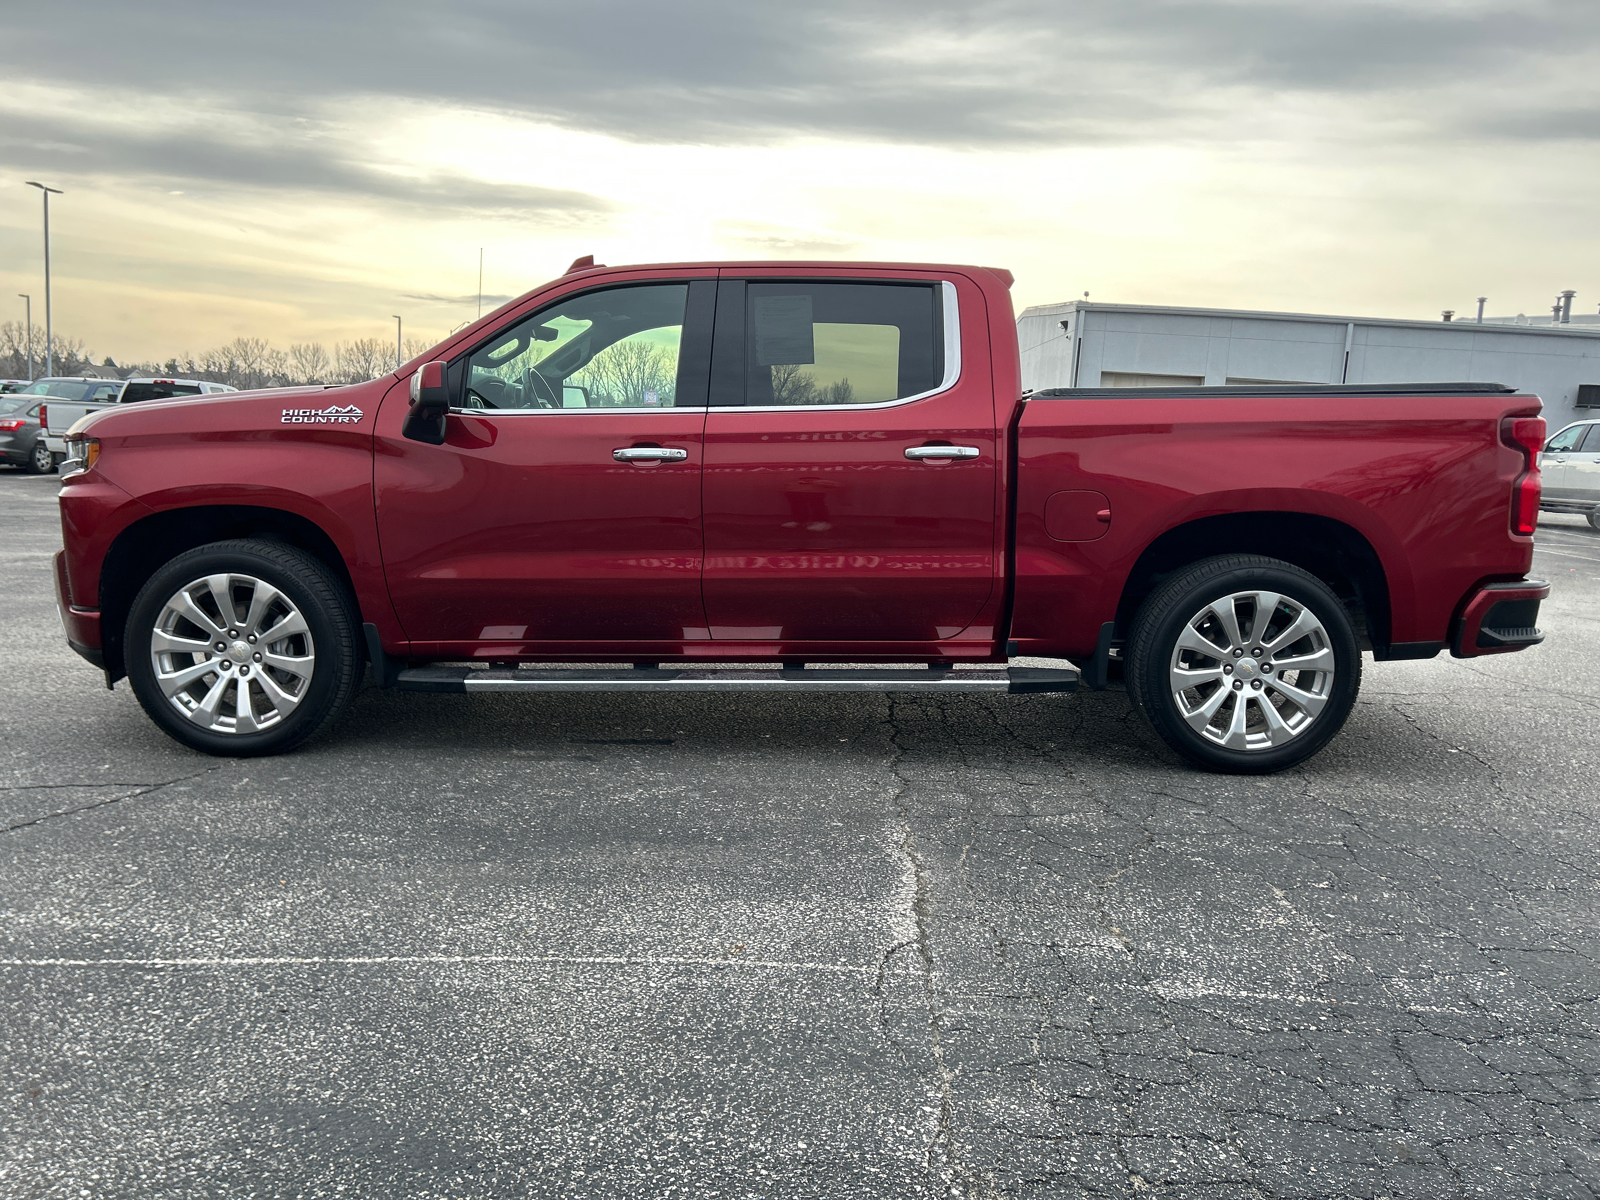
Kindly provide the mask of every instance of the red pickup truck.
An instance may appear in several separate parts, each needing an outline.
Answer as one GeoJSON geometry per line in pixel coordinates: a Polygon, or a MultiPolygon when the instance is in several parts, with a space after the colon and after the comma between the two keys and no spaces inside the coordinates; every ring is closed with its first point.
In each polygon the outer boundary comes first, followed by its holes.
{"type": "Polygon", "coordinates": [[[287,751],[336,719],[369,668],[378,685],[431,691],[668,690],[1068,691],[1122,674],[1135,709],[1175,752],[1206,769],[1266,773],[1306,759],[1339,731],[1356,698],[1364,650],[1381,660],[1505,653],[1535,644],[1543,582],[1526,580],[1539,501],[1540,401],[1496,385],[1022,390],[1007,271],[963,266],[781,262],[603,268],[582,259],[563,277],[505,305],[392,375],[346,388],[265,391],[104,411],[70,433],[56,579],[69,643],[114,682],[127,675],[146,712],[174,738],[208,753],[246,755],[287,751]],[[1015,655],[1068,660],[1072,668],[1005,667],[1015,655]]]}

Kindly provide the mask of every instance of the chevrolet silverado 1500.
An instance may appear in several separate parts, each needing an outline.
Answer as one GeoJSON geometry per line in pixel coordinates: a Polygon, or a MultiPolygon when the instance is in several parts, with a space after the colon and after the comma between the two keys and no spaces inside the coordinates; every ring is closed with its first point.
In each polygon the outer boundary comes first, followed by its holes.
{"type": "Polygon", "coordinates": [[[392,375],[344,388],[260,392],[109,408],[71,430],[56,578],[69,643],[114,681],[126,676],[149,716],[179,741],[214,754],[283,752],[331,723],[369,669],[377,685],[435,692],[725,689],[1060,692],[1122,676],[1134,709],[1177,754],[1207,769],[1264,773],[1304,760],[1337,733],[1356,700],[1364,651],[1378,661],[1510,652],[1535,644],[1544,583],[1526,579],[1539,500],[1540,401],[1495,385],[1078,389],[1021,394],[1008,272],[960,266],[782,262],[604,268],[584,262],[487,316],[392,375]],[[1057,669],[1004,665],[1019,655],[1067,660],[1057,669]]]}

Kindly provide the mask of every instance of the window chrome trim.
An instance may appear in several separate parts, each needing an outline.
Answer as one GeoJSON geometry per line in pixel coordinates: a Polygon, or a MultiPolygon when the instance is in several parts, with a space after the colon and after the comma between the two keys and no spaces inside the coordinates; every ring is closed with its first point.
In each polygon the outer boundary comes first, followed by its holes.
{"type": "Polygon", "coordinates": [[[666,414],[670,413],[703,414],[710,411],[706,406],[695,407],[653,406],[633,406],[635,407],[593,408],[466,408],[452,407],[447,410],[449,414],[482,417],[534,415],[544,416],[582,414],[666,414]]]}
{"type": "Polygon", "coordinates": [[[869,411],[897,407],[930,398],[949,391],[960,381],[962,364],[960,314],[956,286],[951,280],[940,280],[943,333],[944,375],[936,388],[906,397],[880,402],[837,405],[743,406],[660,407],[488,409],[450,407],[451,414],[483,416],[494,415],[538,415],[545,416],[582,413],[662,413],[673,412],[692,413],[854,411],[869,411]]]}
{"type": "MultiPolygon", "coordinates": [[[[952,389],[960,380],[961,366],[960,319],[956,287],[952,281],[942,279],[940,283],[943,314],[944,374],[940,384],[932,389],[906,397],[881,402],[835,405],[746,406],[736,405],[712,406],[710,411],[720,413],[837,411],[842,412],[879,410],[901,406],[939,395],[952,389]]],[[[818,276],[818,282],[834,282],[818,276]]]]}

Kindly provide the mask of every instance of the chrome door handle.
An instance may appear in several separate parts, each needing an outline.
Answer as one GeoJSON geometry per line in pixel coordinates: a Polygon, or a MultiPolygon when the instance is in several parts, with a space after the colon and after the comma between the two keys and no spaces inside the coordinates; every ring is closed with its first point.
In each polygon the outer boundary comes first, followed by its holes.
{"type": "Polygon", "coordinates": [[[908,448],[904,451],[905,457],[912,460],[945,459],[975,459],[981,455],[980,447],[944,445],[929,445],[908,448]]]}
{"type": "Polygon", "coordinates": [[[672,462],[683,461],[688,458],[688,450],[679,448],[641,447],[627,447],[613,450],[613,458],[620,462],[642,462],[653,461],[672,462]]]}

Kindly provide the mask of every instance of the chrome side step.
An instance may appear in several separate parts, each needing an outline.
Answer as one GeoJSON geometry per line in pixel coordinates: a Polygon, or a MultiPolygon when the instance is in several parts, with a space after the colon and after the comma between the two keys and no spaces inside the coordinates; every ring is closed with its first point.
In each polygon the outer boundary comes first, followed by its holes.
{"type": "Polygon", "coordinates": [[[822,692],[837,691],[994,692],[1011,693],[1072,692],[1079,686],[1078,670],[1019,667],[984,669],[720,669],[710,668],[610,669],[482,669],[460,666],[427,666],[400,670],[395,685],[402,689],[427,692],[584,692],[699,691],[822,692]]]}

